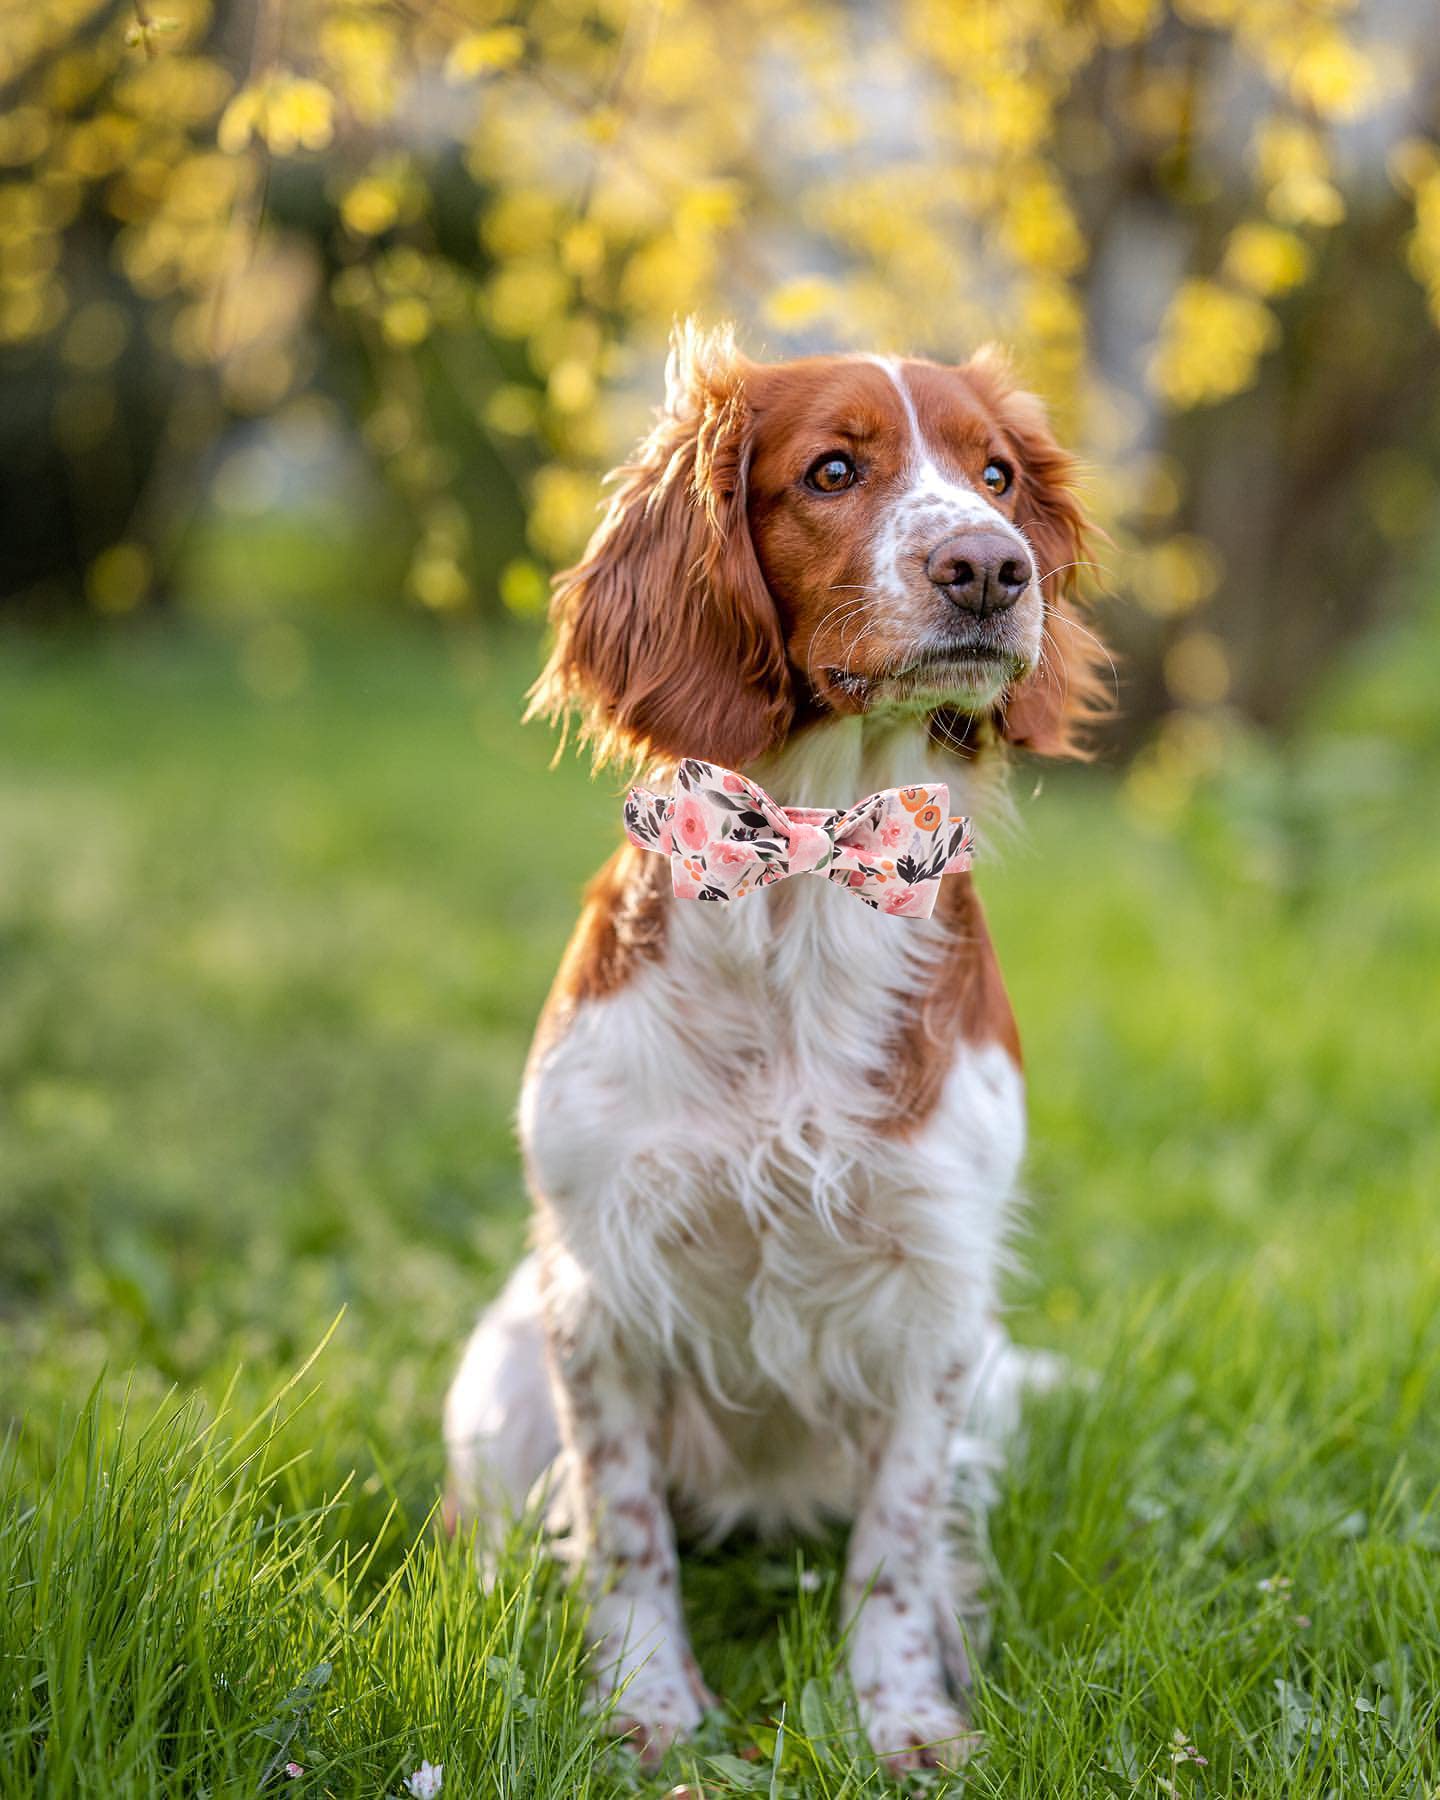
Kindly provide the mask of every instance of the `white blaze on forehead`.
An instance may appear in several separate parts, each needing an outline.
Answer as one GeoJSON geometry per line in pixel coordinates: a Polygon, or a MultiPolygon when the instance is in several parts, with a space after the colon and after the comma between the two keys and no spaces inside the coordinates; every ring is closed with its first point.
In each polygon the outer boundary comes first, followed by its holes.
{"type": "Polygon", "coordinates": [[[947,509],[957,526],[983,524],[1013,532],[1013,526],[966,481],[948,476],[941,470],[924,436],[900,360],[876,355],[868,358],[887,375],[900,398],[909,427],[911,443],[910,482],[899,497],[898,506],[912,511],[947,509]]]}

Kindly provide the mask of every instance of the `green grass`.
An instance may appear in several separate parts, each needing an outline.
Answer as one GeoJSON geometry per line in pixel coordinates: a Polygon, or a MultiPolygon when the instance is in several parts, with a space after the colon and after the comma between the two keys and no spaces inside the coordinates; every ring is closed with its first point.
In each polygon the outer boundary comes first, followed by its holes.
{"type": "MultiPolygon", "coordinates": [[[[446,1795],[660,1794],[686,1780],[712,1794],[877,1795],[887,1788],[855,1734],[836,1649],[833,1543],[706,1554],[685,1572],[699,1657],[728,1710],[651,1782],[585,1718],[579,1605],[522,1538],[488,1596],[429,1522],[442,1475],[437,1409],[459,1339],[522,1242],[525,1208],[509,1121],[528,1033],[586,875],[615,834],[614,787],[548,764],[545,734],[514,724],[531,652],[401,636],[312,648],[309,684],[286,700],[258,699],[227,646],[135,636],[106,646],[0,646],[0,1403],[11,1428],[0,1481],[0,1795],[391,1795],[422,1756],[445,1764],[446,1795]]],[[[988,1745],[961,1785],[973,1796],[1311,1796],[1429,1796],[1440,1783],[1440,1143],[1440,937],[1432,628],[1418,628],[1349,672],[1285,752],[1236,741],[1197,787],[1053,773],[1022,806],[1027,831],[983,883],[1026,1038],[1032,1089],[1030,1274],[1013,1284],[1013,1330],[1096,1372],[1094,1387],[1037,1407],[992,1525],[994,1631],[976,1701],[988,1745]],[[1209,1760],[1173,1763],[1177,1730],[1209,1760]]]]}

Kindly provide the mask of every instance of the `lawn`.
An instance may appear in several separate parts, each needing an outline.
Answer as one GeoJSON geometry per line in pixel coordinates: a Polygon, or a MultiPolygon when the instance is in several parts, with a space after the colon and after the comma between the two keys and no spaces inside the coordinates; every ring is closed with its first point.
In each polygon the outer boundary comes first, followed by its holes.
{"type": "MultiPolygon", "coordinates": [[[[515,724],[533,646],[366,633],[308,651],[136,633],[103,644],[0,645],[0,1404],[11,1429],[0,1479],[0,1795],[393,1795],[422,1757],[444,1765],[446,1796],[662,1794],[840,1796],[889,1791],[853,1730],[832,1615],[836,1546],[738,1547],[687,1564],[697,1652],[727,1709],[648,1780],[584,1716],[580,1609],[553,1568],[521,1540],[489,1594],[431,1523],[442,1474],[437,1409],[461,1335],[523,1242],[525,1206],[509,1122],[528,1033],[587,873],[616,835],[615,786],[549,764],[546,734],[515,724]]],[[[1432,716],[1440,634],[1422,621],[1349,666],[1282,750],[1237,740],[1194,787],[1160,760],[1126,781],[1102,769],[1021,779],[1022,831],[983,882],[1026,1041],[1032,1089],[1031,1238],[1011,1295],[1015,1334],[1062,1350],[1095,1379],[1036,1408],[991,1525],[994,1628],[975,1703],[987,1746],[958,1786],[972,1796],[1430,1796],[1440,1785],[1440,1005],[1440,849],[1433,830],[1440,749],[1432,716]]]]}

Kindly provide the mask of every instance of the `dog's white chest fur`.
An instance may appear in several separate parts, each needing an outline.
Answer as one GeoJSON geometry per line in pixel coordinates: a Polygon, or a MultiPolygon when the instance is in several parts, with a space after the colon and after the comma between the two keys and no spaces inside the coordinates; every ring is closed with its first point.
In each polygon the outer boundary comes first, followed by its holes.
{"type": "MultiPolygon", "coordinates": [[[[894,1078],[887,1064],[943,927],[880,915],[820,877],[794,877],[785,889],[724,906],[674,902],[662,955],[610,998],[586,1003],[533,1072],[522,1102],[522,1133],[533,1176],[559,1229],[546,1249],[553,1304],[599,1302],[620,1332],[676,1386],[671,1462],[683,1486],[708,1493],[711,1518],[729,1509],[716,1499],[728,1469],[753,1484],[757,1458],[769,1466],[774,1514],[807,1516],[835,1470],[816,1465],[816,1439],[841,1439],[864,1411],[892,1409],[945,1365],[973,1360],[985,1330],[1024,1131],[1021,1078],[1002,1049],[958,1047],[937,1107],[917,1133],[894,1137],[880,1129],[894,1078]],[[791,1446],[807,1492],[782,1491],[791,1446]]],[[[786,803],[845,804],[877,786],[925,777],[923,743],[908,731],[882,767],[835,771],[789,767],[765,781],[786,803]]]]}

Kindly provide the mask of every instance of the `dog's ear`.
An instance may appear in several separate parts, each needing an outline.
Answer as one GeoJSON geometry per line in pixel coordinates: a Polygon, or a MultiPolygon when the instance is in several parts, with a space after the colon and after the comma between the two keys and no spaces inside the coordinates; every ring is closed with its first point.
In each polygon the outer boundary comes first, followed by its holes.
{"type": "Polygon", "coordinates": [[[581,562],[558,577],[552,608],[555,645],[532,694],[530,711],[554,718],[575,714],[598,763],[691,757],[742,766],[781,740],[792,713],[792,692],[780,620],[755,556],[747,518],[747,478],[753,427],[745,392],[746,367],[728,330],[705,335],[688,325],[675,333],[666,372],[666,399],[657,423],[631,462],[615,472],[616,490],[581,562]]]}
{"type": "Polygon", "coordinates": [[[1078,592],[1092,530],[1074,490],[1075,460],[1056,442],[1042,400],[1016,387],[1003,360],[985,352],[967,371],[983,387],[1016,454],[1018,485],[1015,518],[1030,544],[1037,563],[1044,605],[1042,656],[1037,668],[1008,693],[995,718],[1001,736],[1020,747],[1044,756],[1082,758],[1088,755],[1087,728],[1110,712],[1110,695],[1101,671],[1111,665],[1107,650],[1080,614],[1078,592]]]}

